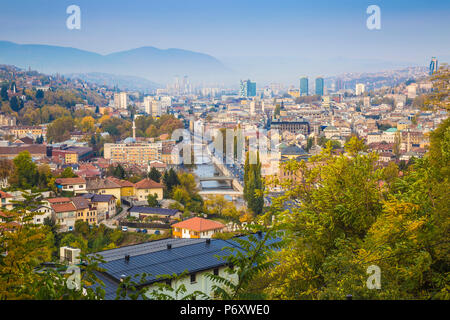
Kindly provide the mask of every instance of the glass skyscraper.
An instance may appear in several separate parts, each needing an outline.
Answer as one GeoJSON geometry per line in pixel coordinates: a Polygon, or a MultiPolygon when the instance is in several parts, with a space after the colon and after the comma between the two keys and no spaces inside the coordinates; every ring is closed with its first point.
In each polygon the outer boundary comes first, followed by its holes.
{"type": "Polygon", "coordinates": [[[300,79],[300,95],[303,96],[308,95],[309,91],[308,88],[308,79],[307,77],[303,77],[301,78],[300,79]]]}
{"type": "Polygon", "coordinates": [[[432,57],[431,62],[429,68],[429,74],[431,75],[436,72],[437,72],[438,68],[438,59],[437,61],[436,57],[432,57]]]}
{"type": "Polygon", "coordinates": [[[249,80],[242,81],[241,79],[240,86],[240,96],[245,97],[255,97],[256,95],[256,82],[252,82],[249,80]]]}
{"type": "Polygon", "coordinates": [[[323,96],[324,90],[324,79],[321,77],[317,77],[315,81],[315,94],[318,95],[323,96]]]}

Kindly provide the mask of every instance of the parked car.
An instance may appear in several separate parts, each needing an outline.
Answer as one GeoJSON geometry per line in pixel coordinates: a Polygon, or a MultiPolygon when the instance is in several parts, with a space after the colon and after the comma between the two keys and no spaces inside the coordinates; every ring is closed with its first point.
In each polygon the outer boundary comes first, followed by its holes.
{"type": "Polygon", "coordinates": [[[73,231],[73,226],[69,226],[68,229],[68,231],[73,231]]]}
{"type": "Polygon", "coordinates": [[[154,234],[157,235],[161,234],[160,233],[159,229],[158,231],[157,229],[154,234]]]}
{"type": "Polygon", "coordinates": [[[142,232],[146,234],[147,234],[147,229],[142,229],[142,232]]]}
{"type": "Polygon", "coordinates": [[[139,229],[136,229],[136,232],[139,233],[141,232],[141,229],[137,228],[139,229]]]}
{"type": "Polygon", "coordinates": [[[122,229],[120,229],[124,232],[127,232],[128,231],[128,227],[126,226],[122,226],[122,229]]]}

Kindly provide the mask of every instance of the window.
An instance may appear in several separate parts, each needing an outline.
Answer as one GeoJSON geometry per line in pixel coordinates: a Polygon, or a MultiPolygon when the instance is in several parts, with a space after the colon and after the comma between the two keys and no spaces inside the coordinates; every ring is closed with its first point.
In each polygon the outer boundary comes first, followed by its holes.
{"type": "Polygon", "coordinates": [[[220,275],[219,274],[219,270],[220,269],[216,268],[213,270],[213,274],[216,276],[220,275]]]}
{"type": "Polygon", "coordinates": [[[196,274],[194,273],[195,274],[191,274],[190,278],[191,282],[191,284],[194,283],[196,283],[196,274]]]}

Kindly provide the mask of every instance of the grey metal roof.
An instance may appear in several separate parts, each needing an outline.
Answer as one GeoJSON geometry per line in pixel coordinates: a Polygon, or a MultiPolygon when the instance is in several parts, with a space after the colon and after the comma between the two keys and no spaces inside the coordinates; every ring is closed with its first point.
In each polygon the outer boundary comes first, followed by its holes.
{"type": "Polygon", "coordinates": [[[155,214],[172,216],[176,214],[180,210],[175,209],[157,208],[153,207],[141,206],[134,206],[129,209],[129,212],[133,212],[151,214],[155,214]]]}
{"type": "Polygon", "coordinates": [[[205,242],[205,239],[175,239],[169,238],[171,239],[162,239],[160,240],[147,242],[135,245],[126,246],[118,248],[102,251],[95,254],[101,255],[103,260],[107,261],[107,262],[120,259],[124,259],[125,254],[131,257],[167,249],[167,244],[171,244],[173,248],[180,247],[201,242],[205,242]]]}
{"type": "MultiPolygon", "coordinates": [[[[147,273],[146,281],[141,285],[147,285],[162,280],[160,276],[167,275],[180,274],[184,272],[193,273],[204,270],[208,270],[225,265],[226,260],[218,258],[232,254],[228,248],[233,247],[238,250],[242,250],[235,238],[227,240],[215,239],[211,239],[209,244],[206,243],[206,239],[164,239],[141,244],[98,252],[106,262],[104,263],[99,263],[99,267],[105,270],[103,273],[96,272],[98,277],[105,283],[105,299],[114,299],[120,280],[123,276],[133,276],[147,273]],[[130,259],[126,262],[125,255],[130,255],[130,259]],[[168,243],[172,244],[172,249],[167,249],[168,243]]],[[[271,239],[266,243],[269,244],[282,239],[277,238],[271,239]]],[[[244,240],[248,236],[244,236],[239,238],[244,240]]]]}
{"type": "Polygon", "coordinates": [[[186,271],[190,273],[203,270],[209,269],[223,265],[224,261],[219,260],[216,256],[224,256],[231,253],[221,249],[227,246],[233,246],[233,243],[222,240],[211,240],[211,244],[206,244],[204,238],[202,242],[189,245],[156,251],[131,257],[128,262],[124,259],[125,255],[120,259],[113,260],[105,263],[100,263],[99,267],[106,270],[106,274],[118,282],[124,276],[132,276],[144,273],[148,274],[146,279],[146,283],[151,283],[160,280],[159,276],[165,275],[180,274],[186,271]]]}
{"type": "Polygon", "coordinates": [[[109,202],[114,195],[106,194],[99,194],[85,193],[87,194],[82,194],[81,196],[86,199],[91,199],[91,202],[109,202]]]}

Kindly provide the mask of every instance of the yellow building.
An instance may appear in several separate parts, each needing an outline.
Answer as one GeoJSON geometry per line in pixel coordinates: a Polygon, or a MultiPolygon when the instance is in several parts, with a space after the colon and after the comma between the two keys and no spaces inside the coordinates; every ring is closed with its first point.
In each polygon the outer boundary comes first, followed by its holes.
{"type": "Polygon", "coordinates": [[[118,184],[108,179],[95,179],[93,180],[88,180],[87,183],[86,190],[91,193],[103,195],[113,195],[116,199],[120,200],[121,198],[121,186],[118,184]]]}
{"type": "Polygon", "coordinates": [[[135,191],[134,184],[128,181],[119,179],[114,177],[108,177],[107,179],[119,185],[120,185],[120,193],[121,197],[130,197],[135,195],[135,191]]]}
{"type": "Polygon", "coordinates": [[[221,232],[226,227],[222,223],[215,221],[198,217],[196,217],[180,222],[176,223],[172,225],[172,234],[174,238],[210,238],[216,233],[221,232]]]}
{"type": "Polygon", "coordinates": [[[409,129],[411,125],[411,121],[407,120],[408,121],[399,121],[397,124],[397,130],[400,131],[409,129]]]}
{"type": "Polygon", "coordinates": [[[148,195],[149,195],[157,194],[157,199],[159,200],[163,199],[163,184],[159,183],[147,178],[142,180],[138,182],[134,185],[135,191],[135,196],[138,200],[139,201],[143,201],[147,199],[148,195]]]}
{"type": "Polygon", "coordinates": [[[296,89],[289,89],[288,94],[295,98],[300,97],[300,90],[296,89]]]}
{"type": "Polygon", "coordinates": [[[38,126],[14,126],[8,128],[10,133],[15,136],[20,138],[30,134],[34,136],[40,136],[44,134],[44,132],[42,128],[38,126]]]}
{"type": "Polygon", "coordinates": [[[95,205],[95,204],[89,202],[89,200],[82,197],[73,197],[71,199],[76,209],[76,220],[81,220],[90,224],[97,224],[97,209],[95,205]]]}
{"type": "Polygon", "coordinates": [[[65,156],[65,163],[68,164],[74,164],[78,163],[78,154],[76,153],[66,153],[65,156]]]}
{"type": "Polygon", "coordinates": [[[113,163],[124,163],[142,165],[148,165],[149,162],[155,160],[161,160],[162,148],[162,142],[150,143],[139,143],[129,142],[120,144],[108,143],[104,144],[104,158],[109,160],[113,163]]]}
{"type": "Polygon", "coordinates": [[[13,204],[11,201],[13,200],[13,196],[5,192],[1,191],[0,190],[1,205],[0,203],[1,208],[3,208],[8,210],[12,210],[13,208],[13,204]]]}

